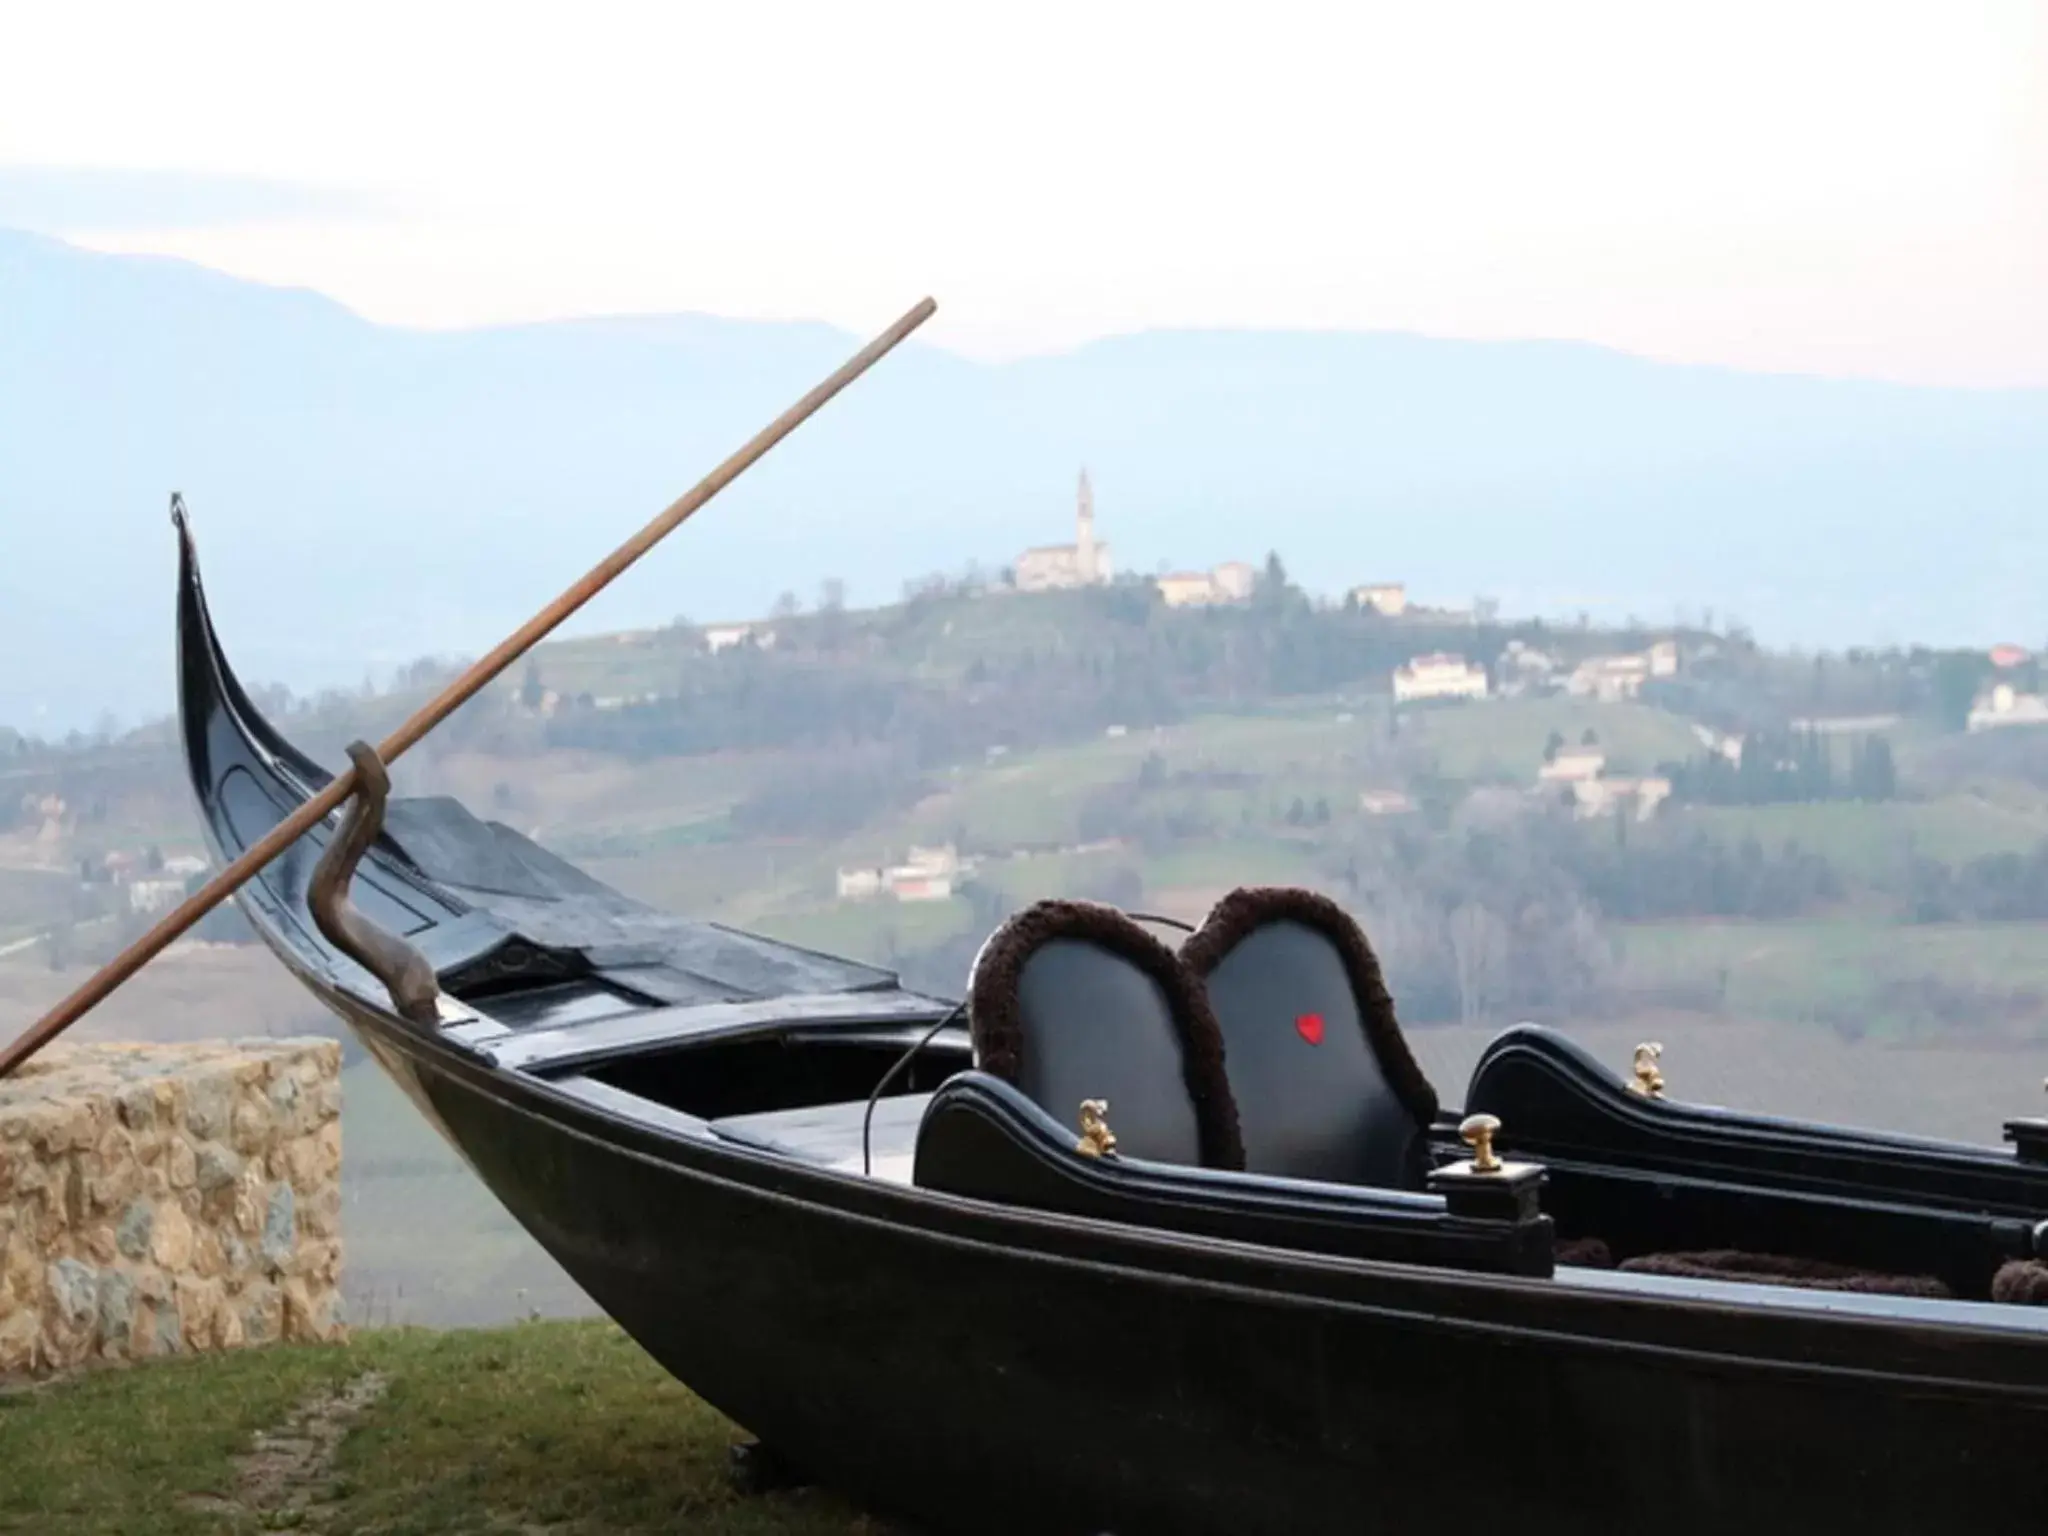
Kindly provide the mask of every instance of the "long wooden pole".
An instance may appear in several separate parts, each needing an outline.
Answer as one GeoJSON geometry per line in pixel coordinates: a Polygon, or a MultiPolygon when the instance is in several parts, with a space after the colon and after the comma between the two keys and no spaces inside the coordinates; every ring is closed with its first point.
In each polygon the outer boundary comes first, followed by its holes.
{"type": "MultiPolygon", "coordinates": [[[[603,588],[839,392],[903,340],[935,312],[935,302],[927,297],[720,465],[407,720],[378,749],[386,764],[395,760],[603,588]]],[[[0,1077],[5,1077],[97,1004],[345,800],[355,787],[355,771],[351,766],[0,1052],[0,1077]]]]}

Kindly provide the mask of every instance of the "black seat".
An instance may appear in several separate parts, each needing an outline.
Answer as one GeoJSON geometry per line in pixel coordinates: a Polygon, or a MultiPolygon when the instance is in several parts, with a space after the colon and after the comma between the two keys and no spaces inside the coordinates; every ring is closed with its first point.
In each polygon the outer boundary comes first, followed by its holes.
{"type": "Polygon", "coordinates": [[[1120,911],[1089,902],[1042,901],[1011,917],[990,936],[975,959],[969,985],[969,1023],[976,1068],[1013,1085],[1061,1123],[1074,1128],[1082,1100],[1104,1099],[1119,1153],[1128,1157],[1238,1171],[1245,1164],[1217,1024],[1201,994],[1172,951],[1120,911]]]}
{"type": "Polygon", "coordinates": [[[1229,1086],[1238,1110],[1249,1172],[1392,1188],[1421,1189],[1430,1166],[1427,1132],[1438,1111],[1437,1095],[1407,1048],[1376,958],[1359,926],[1333,901],[1310,891],[1286,888],[1240,888],[1223,899],[1181,949],[1179,958],[1202,987],[1222,1034],[1229,1086]]]}

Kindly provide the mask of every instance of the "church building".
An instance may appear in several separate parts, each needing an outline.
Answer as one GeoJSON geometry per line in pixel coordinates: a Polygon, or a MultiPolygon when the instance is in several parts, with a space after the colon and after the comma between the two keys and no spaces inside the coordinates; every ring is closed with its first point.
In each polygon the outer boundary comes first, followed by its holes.
{"type": "Polygon", "coordinates": [[[1109,546],[1096,540],[1091,486],[1085,468],[1080,475],[1076,519],[1076,540],[1073,544],[1039,547],[1025,550],[1016,560],[1014,568],[1015,587],[1020,591],[1036,591],[1106,584],[1111,574],[1109,546]]]}

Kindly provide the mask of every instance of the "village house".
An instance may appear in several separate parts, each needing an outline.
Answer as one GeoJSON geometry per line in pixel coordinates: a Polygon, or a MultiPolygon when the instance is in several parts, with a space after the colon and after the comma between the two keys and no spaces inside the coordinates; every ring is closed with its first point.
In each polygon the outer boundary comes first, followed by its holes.
{"type": "Polygon", "coordinates": [[[145,914],[168,910],[183,900],[187,893],[186,882],[179,879],[145,878],[132,880],[126,886],[131,913],[145,914]]]}
{"type": "Polygon", "coordinates": [[[842,868],[837,871],[836,892],[840,900],[871,900],[887,895],[901,902],[950,899],[965,868],[953,844],[928,847],[912,846],[901,864],[883,867],[842,868]]]}
{"type": "Polygon", "coordinates": [[[1154,584],[1168,607],[1200,606],[1211,604],[1217,600],[1217,592],[1212,578],[1207,572],[1177,572],[1159,576],[1154,584]]]}
{"type": "Polygon", "coordinates": [[[1401,617],[1408,607],[1405,585],[1400,583],[1370,583],[1351,588],[1350,597],[1359,609],[1373,611],[1385,617],[1401,617]]]}
{"type": "Polygon", "coordinates": [[[2039,694],[2021,693],[2010,684],[2001,682],[1993,686],[1970,711],[1967,720],[1967,728],[1971,733],[1988,729],[2048,724],[2048,699],[2039,694]]]}
{"type": "Polygon", "coordinates": [[[880,895],[883,889],[882,869],[878,867],[842,868],[836,872],[836,896],[842,900],[857,900],[870,899],[880,895]]]}
{"type": "Polygon", "coordinates": [[[1566,690],[1574,696],[1589,697],[1601,702],[1619,702],[1637,698],[1650,675],[1650,660],[1645,654],[1598,656],[1589,658],[1579,664],[1567,679],[1566,690]]]}
{"type": "Polygon", "coordinates": [[[1375,816],[1405,814],[1413,811],[1414,805],[1411,797],[1403,791],[1395,789],[1366,789],[1359,792],[1359,808],[1365,814],[1375,816]]]}
{"type": "Polygon", "coordinates": [[[756,623],[741,622],[705,625],[700,632],[707,650],[715,654],[743,644],[751,644],[760,649],[773,649],[777,635],[773,628],[756,623]]]}
{"type": "Polygon", "coordinates": [[[1248,599],[1253,589],[1255,574],[1252,567],[1243,562],[1230,562],[1206,572],[1176,572],[1156,577],[1155,586],[1168,607],[1206,606],[1238,603],[1248,599]]]}
{"type": "Polygon", "coordinates": [[[1675,641],[1666,639],[1656,642],[1643,652],[1590,657],[1580,663],[1566,680],[1566,690],[1575,696],[1590,697],[1604,703],[1636,699],[1648,679],[1675,677],[1679,670],[1679,652],[1675,641]]]}
{"type": "Polygon", "coordinates": [[[1618,812],[1633,805],[1635,821],[1648,821],[1672,791],[1670,780],[1661,777],[1623,778],[1596,777],[1571,780],[1569,787],[1573,798],[1574,815],[1583,820],[1618,812]]]}
{"type": "Polygon", "coordinates": [[[1508,695],[1518,695],[1548,691],[1554,686],[1557,661],[1548,654],[1518,639],[1508,641],[1501,654],[1497,669],[1501,693],[1508,695]]]}
{"type": "Polygon", "coordinates": [[[2000,644],[1992,647],[1987,654],[1993,667],[2000,670],[2008,670],[2025,665],[2031,659],[2029,650],[2015,644],[2000,644]]]}
{"type": "Polygon", "coordinates": [[[1549,761],[1542,764],[1538,771],[1539,782],[1575,783],[1599,778],[1605,769],[1606,761],[1605,753],[1595,748],[1562,749],[1549,761]]]}
{"type": "Polygon", "coordinates": [[[1707,750],[1717,753],[1733,764],[1740,766],[1746,736],[1739,734],[1723,734],[1714,729],[1694,722],[1690,727],[1693,734],[1707,750]]]}
{"type": "Polygon", "coordinates": [[[32,791],[23,795],[20,802],[22,824],[39,842],[54,843],[60,839],[67,810],[66,802],[56,794],[38,794],[32,791]]]}
{"type": "Polygon", "coordinates": [[[1248,601],[1252,596],[1256,581],[1256,571],[1252,565],[1243,561],[1228,561],[1213,568],[1210,574],[1213,582],[1223,601],[1230,602],[1248,601]]]}
{"type": "Polygon", "coordinates": [[[1013,582],[1018,591],[1041,591],[1107,584],[1111,574],[1109,546],[1096,539],[1092,490],[1085,468],[1079,478],[1076,515],[1076,539],[1073,544],[1037,547],[1023,551],[1013,564],[1013,582]]]}
{"type": "Polygon", "coordinates": [[[1433,653],[1414,657],[1392,674],[1393,693],[1397,703],[1436,699],[1480,699],[1488,696],[1489,686],[1485,669],[1467,662],[1463,656],[1449,653],[1433,653]]]}

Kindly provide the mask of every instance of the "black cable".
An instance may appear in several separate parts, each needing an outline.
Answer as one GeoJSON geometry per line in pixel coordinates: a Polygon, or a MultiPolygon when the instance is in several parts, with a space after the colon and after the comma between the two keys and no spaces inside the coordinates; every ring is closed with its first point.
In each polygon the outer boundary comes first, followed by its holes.
{"type": "Polygon", "coordinates": [[[1195,925],[1166,915],[1140,912],[1131,912],[1126,914],[1136,921],[1156,923],[1176,928],[1184,932],[1191,933],[1196,931],[1195,925]]]}
{"type": "Polygon", "coordinates": [[[871,1143],[871,1121],[877,1104],[884,1091],[934,1037],[942,1029],[959,1017],[965,1009],[967,1002],[963,999],[929,1029],[926,1034],[908,1048],[876,1084],[868,1099],[863,1120],[863,1176],[872,1176],[871,1143]]]}

